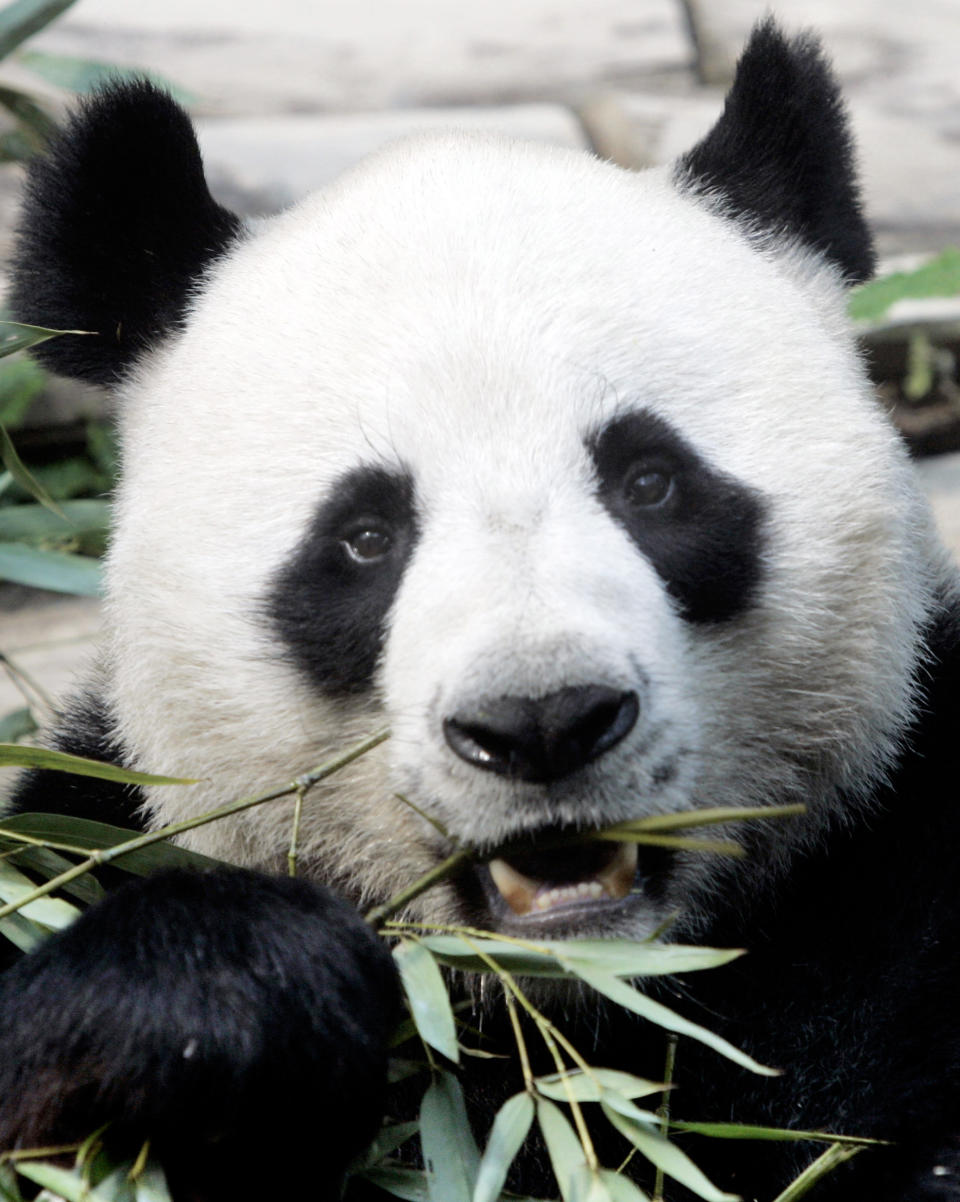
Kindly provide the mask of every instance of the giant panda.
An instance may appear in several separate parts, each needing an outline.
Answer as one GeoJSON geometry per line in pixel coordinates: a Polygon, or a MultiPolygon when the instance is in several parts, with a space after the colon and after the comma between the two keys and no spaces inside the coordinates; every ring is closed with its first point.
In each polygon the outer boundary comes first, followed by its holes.
{"type": "MultiPolygon", "coordinates": [[[[401,141],[280,216],[247,226],[210,198],[189,119],[149,83],[112,85],[84,104],[30,176],[14,269],[12,309],[20,321],[93,333],[52,339],[37,354],[53,370],[115,390],[124,461],[107,572],[107,634],[97,663],[51,735],[53,745],[139,769],[199,779],[192,788],[133,788],[39,772],[22,779],[11,811],[52,810],[150,829],[276,785],[385,725],[392,737],[305,799],[297,879],[284,878],[292,800],[191,831],[183,844],[234,866],[196,873],[172,870],[122,887],[4,974],[0,999],[0,1147],[58,1144],[110,1122],[109,1138],[135,1148],[148,1135],[180,1200],[336,1196],[345,1167],[395,1104],[383,1077],[399,996],[389,951],[359,915],[466,845],[489,857],[411,903],[412,916],[521,936],[658,938],[748,949],[733,965],[656,986],[672,1005],[783,1072],[757,1078],[684,1040],[677,1055],[673,1115],[839,1132],[888,1140],[825,1179],[811,1197],[880,1202],[959,1198],[957,573],[937,539],[901,443],[874,400],[845,319],[845,290],[874,269],[839,91],[814,37],[787,37],[768,20],[753,31],[717,125],[672,167],[633,174],[581,153],[459,132],[401,141]],[[744,859],[596,843],[557,853],[555,838],[651,814],[803,802],[804,816],[730,825],[744,859]]],[[[663,1034],[591,997],[555,1000],[593,1063],[661,1076],[663,1034]]],[[[818,1151],[809,1144],[699,1142],[690,1151],[722,1188],[769,1202],[818,1151]]],[[[510,1061],[473,1059],[463,1080],[478,1132],[519,1084],[510,1061]]],[[[556,1196],[549,1168],[535,1147],[518,1162],[512,1188],[535,1197],[556,1196]]],[[[489,989],[474,1000],[489,1052],[512,1046],[502,1009],[489,989]]]]}

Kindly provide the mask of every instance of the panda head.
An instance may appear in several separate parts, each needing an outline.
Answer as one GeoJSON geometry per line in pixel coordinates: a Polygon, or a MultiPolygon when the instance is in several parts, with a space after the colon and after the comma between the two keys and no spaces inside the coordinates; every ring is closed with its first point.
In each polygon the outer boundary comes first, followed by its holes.
{"type": "MultiPolygon", "coordinates": [[[[361,902],[378,901],[423,873],[457,844],[511,851],[423,897],[419,914],[517,932],[649,934],[671,913],[687,931],[713,910],[716,897],[759,888],[834,824],[857,816],[892,763],[912,714],[922,635],[945,571],[898,440],[875,406],[844,323],[844,287],[873,269],[837,87],[811,38],[786,39],[768,22],[754,31],[718,125],[674,167],[633,174],[583,154],[460,133],[400,142],[283,215],[248,229],[210,200],[189,122],[170,100],[146,84],[113,88],[87,104],[31,179],[13,291],[18,318],[95,334],[50,341],[41,352],[52,368],[117,388],[124,466],[108,573],[109,634],[101,668],[105,700],[129,765],[204,779],[200,786],[147,793],[149,821],[165,823],[286,780],[382,725],[392,738],[307,800],[300,833],[302,863],[361,902]],[[801,800],[809,807],[803,820],[732,828],[751,852],[745,862],[591,842],[572,850],[556,840],[638,817],[720,805],[766,805],[801,800]]],[[[289,840],[290,807],[284,801],[193,832],[192,847],[244,863],[279,865],[289,840]]]]}

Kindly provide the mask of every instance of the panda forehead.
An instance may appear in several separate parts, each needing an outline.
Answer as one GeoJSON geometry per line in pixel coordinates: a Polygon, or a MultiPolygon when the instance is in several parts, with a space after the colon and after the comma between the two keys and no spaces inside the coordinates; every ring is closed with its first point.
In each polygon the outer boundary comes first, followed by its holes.
{"type": "MultiPolygon", "coordinates": [[[[624,410],[648,410],[661,416],[724,469],[745,478],[772,471],[810,444],[809,402],[820,378],[851,379],[851,395],[858,393],[846,348],[823,336],[822,319],[797,273],[751,246],[731,224],[676,192],[666,173],[629,173],[579,154],[486,137],[414,139],[374,158],[330,189],[252,231],[211,273],[195,298],[191,322],[163,357],[149,404],[174,405],[186,393],[195,415],[206,412],[219,437],[250,445],[252,424],[264,450],[322,486],[358,464],[381,460],[425,474],[481,468],[489,485],[494,473],[520,480],[535,460],[557,477],[585,471],[585,440],[624,410]],[[757,431],[781,423],[769,445],[757,431]]],[[[831,396],[831,412],[843,427],[844,396],[831,396]]],[[[821,419],[820,436],[829,439],[830,416],[821,419]]]]}
{"type": "Polygon", "coordinates": [[[495,139],[450,137],[402,143],[280,217],[266,223],[228,255],[202,292],[193,318],[207,326],[237,323],[239,305],[247,322],[247,360],[263,361],[255,330],[281,340],[282,352],[309,347],[318,362],[342,362],[343,354],[372,371],[374,388],[384,388],[429,357],[446,355],[472,370],[528,347],[535,356],[569,361],[575,367],[616,375],[618,354],[634,388],[636,363],[647,363],[652,376],[675,367],[676,359],[712,343],[720,360],[726,346],[743,347],[743,325],[802,322],[806,305],[780,269],[750,247],[735,228],[677,191],[663,171],[628,173],[580,154],[495,139]]]}

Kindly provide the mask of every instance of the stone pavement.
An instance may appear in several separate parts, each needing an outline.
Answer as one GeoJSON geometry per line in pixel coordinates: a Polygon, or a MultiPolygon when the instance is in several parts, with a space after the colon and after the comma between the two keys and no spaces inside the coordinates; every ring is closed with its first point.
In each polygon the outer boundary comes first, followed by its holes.
{"type": "MultiPolygon", "coordinates": [[[[867,205],[883,256],[960,244],[960,3],[954,0],[843,0],[634,0],[492,0],[472,5],[449,0],[329,0],[80,0],[61,20],[31,42],[32,49],[150,69],[176,85],[191,100],[214,188],[226,202],[251,214],[273,211],[328,181],[380,144],[400,134],[445,125],[496,127],[518,136],[592,148],[630,167],[663,162],[688,147],[714,120],[740,46],[753,22],[771,7],[786,28],[817,28],[843,80],[860,149],[867,205]]],[[[57,696],[92,645],[99,619],[96,603],[0,587],[0,649],[57,696]]],[[[960,458],[945,455],[920,467],[950,545],[960,555],[960,458]]],[[[17,190],[16,172],[0,174],[0,261],[6,255],[17,190]]],[[[0,679],[0,715],[22,702],[14,684],[0,679]]],[[[55,422],[79,403],[60,391],[46,417],[55,422]]],[[[87,393],[79,404],[86,410],[100,401],[87,393]]]]}

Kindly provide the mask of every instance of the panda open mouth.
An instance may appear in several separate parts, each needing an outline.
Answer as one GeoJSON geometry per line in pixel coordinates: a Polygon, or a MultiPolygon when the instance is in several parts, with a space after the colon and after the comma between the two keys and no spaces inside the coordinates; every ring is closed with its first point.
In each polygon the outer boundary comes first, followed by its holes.
{"type": "Polygon", "coordinates": [[[578,846],[514,850],[490,861],[487,866],[493,885],[513,915],[523,917],[547,913],[561,908],[624,900],[634,887],[638,865],[637,844],[631,843],[597,842],[578,846]]]}

